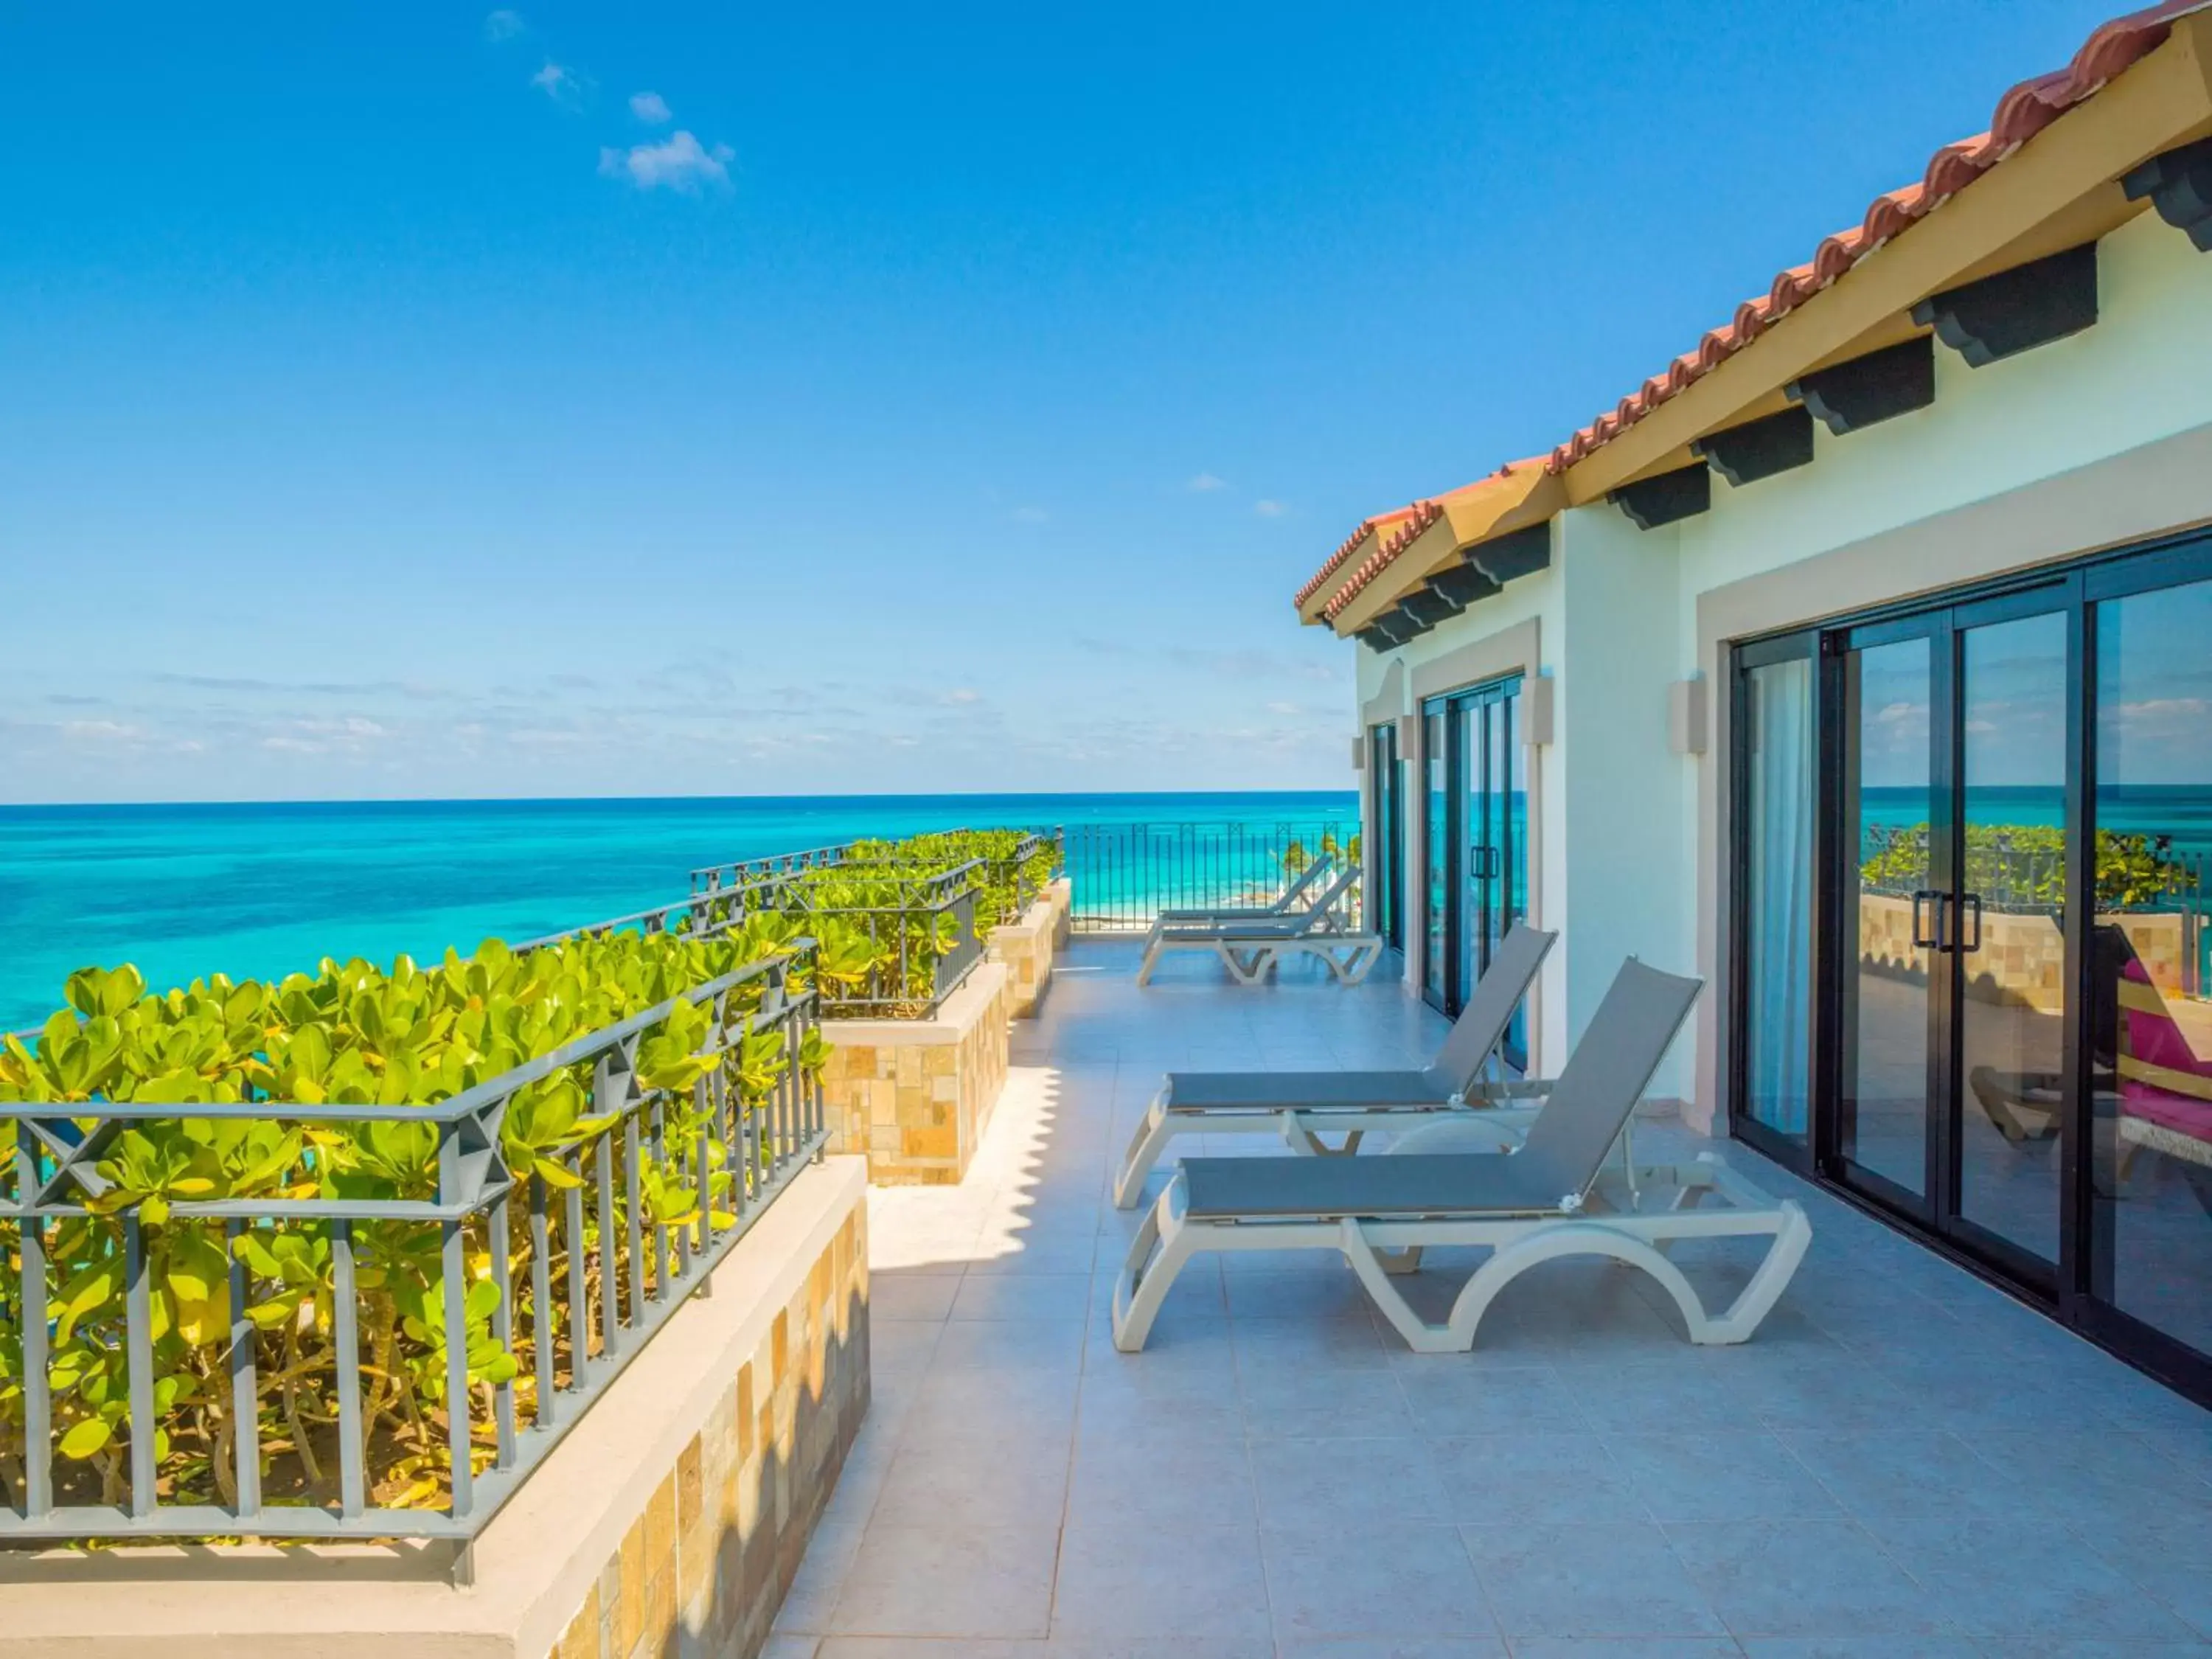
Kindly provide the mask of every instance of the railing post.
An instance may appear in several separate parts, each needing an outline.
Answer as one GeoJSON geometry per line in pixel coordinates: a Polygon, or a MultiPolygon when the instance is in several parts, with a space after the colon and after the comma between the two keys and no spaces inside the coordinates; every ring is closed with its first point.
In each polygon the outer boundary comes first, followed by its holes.
{"type": "Polygon", "coordinates": [[[361,1409],[361,1383],[357,1319],[358,1305],[351,1219],[339,1218],[331,1224],[335,1382],[338,1396],[342,1516],[359,1517],[366,1510],[365,1448],[361,1409]]]}
{"type": "MultiPolygon", "coordinates": [[[[556,1352],[550,1255],[550,1237],[547,1185],[541,1176],[532,1174],[529,1187],[529,1214],[532,1308],[534,1419],[540,1428],[550,1427],[556,1420],[556,1352]]],[[[570,1235],[570,1259],[574,1261],[579,1246],[574,1234],[570,1235]]]]}
{"type": "Polygon", "coordinates": [[[47,1337],[48,1291],[43,1219],[33,1213],[41,1187],[38,1140],[27,1121],[15,1125],[15,1171],[18,1206],[21,1268],[17,1308],[22,1322],[21,1338],[24,1364],[24,1498],[27,1518],[42,1518],[52,1509],[50,1367],[47,1337]]]}
{"type": "MultiPolygon", "coordinates": [[[[446,1341],[446,1384],[452,1516],[457,1520],[465,1517],[473,1508],[471,1438],[467,1345],[465,1223],[451,1214],[441,1224],[442,1300],[446,1341]]],[[[441,1211],[453,1212],[462,1201],[458,1123],[449,1121],[439,1125],[437,1196],[441,1211]]]]}
{"type": "Polygon", "coordinates": [[[126,1290],[126,1354],[130,1431],[130,1514],[137,1519],[151,1516],[155,1506],[156,1480],[154,1361],[151,1333],[150,1279],[142,1220],[137,1206],[125,1211],[122,1218],[126,1290]]]}
{"type": "MultiPolygon", "coordinates": [[[[504,1194],[493,1203],[488,1222],[492,1279],[498,1298],[493,1315],[493,1336],[502,1350],[511,1354],[514,1344],[514,1303],[510,1254],[512,1239],[508,1198],[504,1194]]],[[[512,1377],[495,1384],[494,1399],[497,1467],[503,1470],[514,1468],[517,1456],[514,1384],[512,1377]]]]}
{"type": "Polygon", "coordinates": [[[226,1224],[228,1291],[231,1316],[231,1344],[229,1364],[233,1419],[234,1474],[237,1511],[241,1521],[252,1519],[260,1509],[258,1380],[256,1360],[257,1328],[248,1315],[252,1280],[237,1246],[247,1229],[244,1219],[233,1219],[226,1224]]]}

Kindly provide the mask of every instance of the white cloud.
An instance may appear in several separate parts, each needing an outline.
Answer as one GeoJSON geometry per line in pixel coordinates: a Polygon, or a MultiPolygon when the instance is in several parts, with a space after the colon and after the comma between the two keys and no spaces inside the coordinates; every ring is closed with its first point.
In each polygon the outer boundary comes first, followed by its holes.
{"type": "Polygon", "coordinates": [[[606,147],[600,151],[599,172],[606,177],[627,178],[639,190],[665,188],[695,195],[708,185],[726,189],[730,184],[728,165],[735,152],[725,143],[706,149],[690,131],[679,130],[663,143],[635,145],[627,150],[606,147]]]}
{"type": "Polygon", "coordinates": [[[486,17],[483,27],[485,39],[495,42],[507,41],[524,33],[526,27],[520,13],[509,8],[492,10],[486,17]]]}
{"type": "Polygon", "coordinates": [[[1288,511],[1285,504],[1277,500],[1263,498],[1255,501],[1253,508],[1255,514],[1267,518],[1282,517],[1288,511]]]}
{"type": "Polygon", "coordinates": [[[1008,516],[1014,521],[1027,524],[1042,524],[1048,521],[1049,516],[1045,509],[1034,506],[1021,506],[1012,509],[1008,516]]]}
{"type": "Polygon", "coordinates": [[[1206,493],[1220,490],[1228,487],[1227,481],[1208,471],[1201,471],[1188,480],[1185,488],[1191,493],[1206,493]]]}
{"type": "Polygon", "coordinates": [[[971,705],[980,702],[980,693],[972,688],[956,688],[945,694],[939,701],[948,705],[971,705]]]}
{"type": "Polygon", "coordinates": [[[573,71],[548,59],[539,71],[531,76],[531,83],[544,91],[556,102],[570,102],[580,94],[580,84],[573,71]]]}
{"type": "Polygon", "coordinates": [[[1290,702],[1274,701],[1266,704],[1267,712],[1279,716],[1288,717],[1299,715],[1303,711],[1300,705],[1290,702]]]}
{"type": "Polygon", "coordinates": [[[137,726],[105,719],[100,720],[74,720],[62,722],[59,729],[64,738],[74,743],[100,743],[119,741],[134,741],[143,736],[143,729],[137,726]]]}
{"type": "Polygon", "coordinates": [[[672,112],[665,99],[656,92],[644,91],[632,94],[629,101],[629,107],[635,118],[650,125],[662,125],[672,119],[672,112]]]}

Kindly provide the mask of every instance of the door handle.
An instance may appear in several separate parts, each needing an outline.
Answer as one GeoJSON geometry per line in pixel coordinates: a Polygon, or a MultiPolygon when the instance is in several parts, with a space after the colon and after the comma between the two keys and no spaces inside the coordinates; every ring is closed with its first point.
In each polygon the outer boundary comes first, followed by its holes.
{"type": "Polygon", "coordinates": [[[1497,878],[1500,872],[1501,854],[1496,848],[1485,845],[1470,846],[1470,875],[1473,879],[1487,881],[1497,878]]]}
{"type": "Polygon", "coordinates": [[[1940,936],[1942,911],[1938,908],[1933,913],[1937,923],[1937,933],[1931,934],[1923,934],[1923,906],[1932,902],[1940,907],[1945,896],[1934,890],[1921,890],[1913,893],[1911,902],[1912,944],[1915,948],[1941,951],[1944,947],[1940,936]]]}
{"type": "Polygon", "coordinates": [[[1951,948],[1960,954],[1976,953],[1982,946],[1983,901],[1978,894],[1968,893],[1961,896],[1960,903],[1963,910],[1971,914],[1972,927],[1971,943],[1955,939],[1951,948]]]}

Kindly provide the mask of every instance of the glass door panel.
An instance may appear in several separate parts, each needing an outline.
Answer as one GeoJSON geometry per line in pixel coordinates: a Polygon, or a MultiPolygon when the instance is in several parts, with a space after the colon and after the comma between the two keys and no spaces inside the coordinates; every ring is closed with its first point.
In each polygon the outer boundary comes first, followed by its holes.
{"type": "Polygon", "coordinates": [[[1447,972],[1451,892],[1451,820],[1446,713],[1440,704],[1432,703],[1425,710],[1423,725],[1424,799],[1424,996],[1439,1007],[1444,1006],[1449,993],[1447,972]]]}
{"type": "Polygon", "coordinates": [[[2106,601],[2095,606],[2094,902],[2086,1032],[2094,1110],[2094,1201],[2090,1267],[2094,1296],[2198,1353],[2212,1357],[2212,698],[2208,694],[2208,654],[2212,654],[2212,580],[2106,601]]]}
{"type": "Polygon", "coordinates": [[[1930,1098],[1936,1032],[1935,939],[1942,833],[1948,826],[1937,816],[1933,728],[1938,666],[1933,637],[1924,632],[1852,650],[1844,657],[1844,855],[1842,955],[1842,1074],[1838,1103],[1838,1150],[1847,1165],[1894,1190],[1888,1195],[1923,1212],[1929,1194],[1930,1098]]]}
{"type": "Polygon", "coordinates": [[[1458,769],[1461,872],[1455,940],[1451,1007],[1455,1012],[1464,1004],[1487,959],[1485,948],[1492,876],[1491,795],[1489,789],[1489,704],[1458,698],[1452,708],[1455,759],[1458,769]]]}
{"type": "MultiPolygon", "coordinates": [[[[1525,763],[1518,755],[1516,728],[1521,680],[1515,678],[1431,701],[1425,708],[1425,734],[1431,759],[1425,811],[1429,895],[1425,988],[1429,1001],[1455,1015],[1492,959],[1497,944],[1526,905],[1527,877],[1521,826],[1525,821],[1525,763]]],[[[1509,1066],[1526,1065],[1525,1020],[1519,1015],[1502,1048],[1509,1066]]]]}
{"type": "Polygon", "coordinates": [[[2067,993],[2064,902],[2068,869],[2067,801],[2069,616],[2053,611],[1959,632],[1959,817],[1964,859],[1957,892],[1946,904],[1941,926],[1958,998],[1959,1089],[1945,1091],[1956,1102],[1957,1216],[2046,1263],[2057,1262],[2062,1170],[2057,1150],[2065,1100],[2062,1074],[2067,993]]]}
{"type": "Polygon", "coordinates": [[[1744,778],[1742,839],[1742,1059],[1739,1109],[1743,1115],[1802,1146],[1808,1140],[1811,1060],[1813,876],[1814,793],[1814,663],[1808,654],[1752,667],[1745,672],[1741,713],[1744,778]]]}
{"type": "MultiPolygon", "coordinates": [[[[1497,742],[1492,759],[1493,824],[1498,866],[1492,889],[1494,908],[1491,935],[1493,948],[1527,915],[1526,763],[1520,730],[1521,682],[1516,679],[1495,704],[1497,742]]],[[[1501,1051],[1509,1069],[1524,1073],[1528,1064],[1527,999],[1515,1008],[1501,1051]]]]}
{"type": "Polygon", "coordinates": [[[1403,832],[1401,789],[1395,722],[1382,722],[1370,727],[1369,750],[1369,781],[1373,795],[1372,846],[1363,848],[1366,888],[1371,892],[1372,926],[1391,948],[1402,949],[1401,863],[1403,832]]]}

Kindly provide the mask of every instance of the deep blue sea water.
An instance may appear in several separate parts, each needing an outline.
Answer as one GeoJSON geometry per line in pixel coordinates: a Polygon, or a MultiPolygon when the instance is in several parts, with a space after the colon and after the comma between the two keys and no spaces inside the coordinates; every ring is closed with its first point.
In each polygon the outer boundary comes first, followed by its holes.
{"type": "Polygon", "coordinates": [[[64,978],[78,967],[133,962],[157,988],[216,971],[261,978],[310,968],[324,955],[384,961],[404,951],[425,958],[491,937],[523,939],[680,898],[693,867],[872,836],[1001,824],[1236,823],[1261,828],[1348,822],[1357,805],[1348,792],[1079,795],[775,798],[0,807],[0,1031],[35,1024],[58,1006],[64,978]]]}

